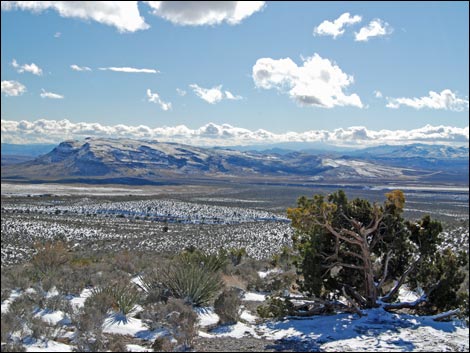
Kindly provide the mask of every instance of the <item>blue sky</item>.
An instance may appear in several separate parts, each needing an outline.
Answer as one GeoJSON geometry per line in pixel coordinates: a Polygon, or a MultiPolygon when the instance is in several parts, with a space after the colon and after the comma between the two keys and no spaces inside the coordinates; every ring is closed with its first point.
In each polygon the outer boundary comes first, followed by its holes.
{"type": "Polygon", "coordinates": [[[142,124],[150,129],[183,125],[192,132],[212,122],[219,136],[230,126],[255,132],[262,129],[277,135],[289,132],[332,131],[361,126],[366,134],[386,130],[412,131],[429,126],[445,126],[450,132],[463,135],[456,139],[468,143],[469,24],[469,2],[293,2],[260,2],[240,15],[236,2],[214,3],[200,2],[190,8],[164,2],[153,2],[153,7],[143,2],[127,2],[129,7],[116,14],[97,3],[73,7],[58,2],[45,9],[38,1],[34,8],[25,8],[15,2],[2,2],[1,41],[2,94],[1,98],[2,142],[13,142],[21,135],[21,142],[38,142],[49,130],[40,130],[36,121],[68,121],[66,137],[75,136],[72,130],[95,123],[105,128],[120,125],[136,127],[142,124]],[[123,68],[147,69],[147,73],[122,72],[123,68]],[[340,28],[333,22],[341,16],[349,23],[340,28]],[[21,120],[31,123],[25,128],[36,131],[18,131],[21,120]],[[363,39],[358,33],[371,27],[369,38],[363,39]],[[70,65],[90,68],[86,71],[74,71],[70,65]],[[217,20],[205,17],[213,10],[217,20]],[[108,68],[122,68],[114,72],[108,68]]]}

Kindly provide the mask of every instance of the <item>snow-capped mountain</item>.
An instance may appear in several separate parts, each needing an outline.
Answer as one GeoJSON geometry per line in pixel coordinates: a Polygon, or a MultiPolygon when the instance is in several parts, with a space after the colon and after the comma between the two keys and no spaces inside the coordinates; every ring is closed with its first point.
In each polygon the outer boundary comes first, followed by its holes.
{"type": "Polygon", "coordinates": [[[3,166],[2,171],[2,179],[53,180],[88,178],[135,181],[140,180],[157,181],[172,178],[189,178],[260,177],[300,177],[315,180],[416,180],[440,173],[447,173],[447,170],[437,170],[434,156],[438,153],[443,156],[460,156],[456,158],[445,157],[445,161],[456,159],[461,161],[465,151],[446,149],[430,149],[432,152],[423,152],[424,157],[416,156],[425,147],[413,146],[400,147],[388,154],[389,146],[352,152],[347,155],[333,153],[295,152],[284,153],[248,151],[239,151],[227,149],[197,147],[175,143],[121,139],[88,138],[82,141],[64,141],[50,152],[31,161],[14,165],[3,166]],[[421,163],[409,163],[410,158],[421,163]],[[411,151],[404,157],[405,150],[411,151]],[[428,160],[434,161],[429,166],[428,160]],[[425,157],[430,154],[434,157],[425,157]]]}

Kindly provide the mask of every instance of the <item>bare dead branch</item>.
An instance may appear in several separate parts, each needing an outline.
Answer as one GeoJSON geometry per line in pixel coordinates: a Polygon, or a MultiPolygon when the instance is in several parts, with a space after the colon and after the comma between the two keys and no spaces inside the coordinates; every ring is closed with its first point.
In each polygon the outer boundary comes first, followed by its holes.
{"type": "Polygon", "coordinates": [[[396,303],[385,305],[383,306],[384,310],[389,311],[391,311],[403,309],[407,308],[408,309],[415,309],[423,303],[426,302],[426,296],[423,296],[412,302],[406,302],[396,303]]]}
{"type": "Polygon", "coordinates": [[[405,281],[408,275],[416,269],[416,267],[421,260],[422,259],[418,259],[405,271],[398,282],[390,292],[382,298],[382,301],[387,302],[391,301],[394,296],[398,291],[405,281]]]}
{"type": "Polygon", "coordinates": [[[385,282],[388,274],[388,268],[389,262],[391,258],[392,251],[390,250],[389,250],[386,255],[384,267],[384,271],[381,279],[377,287],[377,291],[381,291],[380,290],[385,282]]]}
{"type": "Polygon", "coordinates": [[[344,296],[351,305],[353,308],[355,313],[357,313],[361,318],[363,315],[363,314],[358,306],[355,301],[352,300],[346,292],[345,288],[343,285],[342,290],[344,296]]]}
{"type": "Polygon", "coordinates": [[[461,311],[460,309],[455,309],[453,310],[452,310],[438,314],[433,316],[433,320],[436,321],[443,321],[449,317],[458,315],[461,311]]]}

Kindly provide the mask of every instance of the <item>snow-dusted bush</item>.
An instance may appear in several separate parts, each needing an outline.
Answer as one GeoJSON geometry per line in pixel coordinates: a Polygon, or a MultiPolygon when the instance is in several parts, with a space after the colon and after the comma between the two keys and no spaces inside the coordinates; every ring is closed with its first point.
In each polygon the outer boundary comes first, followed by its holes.
{"type": "Polygon", "coordinates": [[[233,288],[226,288],[217,298],[214,303],[214,309],[216,313],[219,317],[219,322],[222,324],[235,324],[239,320],[240,316],[240,306],[241,302],[240,295],[240,290],[236,288],[232,287],[233,288]]]}

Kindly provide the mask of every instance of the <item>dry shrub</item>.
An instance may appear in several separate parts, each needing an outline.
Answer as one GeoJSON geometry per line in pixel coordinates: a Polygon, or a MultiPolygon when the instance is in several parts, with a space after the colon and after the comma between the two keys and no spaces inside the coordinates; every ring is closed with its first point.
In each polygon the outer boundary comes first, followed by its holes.
{"type": "Polygon", "coordinates": [[[31,261],[37,271],[43,276],[49,276],[55,272],[58,268],[66,263],[70,260],[70,255],[69,255],[67,246],[61,241],[51,242],[53,241],[47,241],[44,243],[39,243],[35,244],[35,248],[37,252],[33,257],[31,261]]]}
{"type": "Polygon", "coordinates": [[[21,343],[17,342],[16,343],[12,343],[4,344],[1,345],[1,352],[27,352],[26,347],[24,347],[21,343]]]}
{"type": "Polygon", "coordinates": [[[237,288],[232,287],[223,291],[215,301],[214,306],[215,311],[219,317],[221,324],[232,324],[236,323],[239,319],[240,315],[239,311],[241,302],[240,296],[241,290],[237,288]]]}
{"type": "Polygon", "coordinates": [[[126,341],[124,337],[120,335],[110,335],[112,336],[108,336],[108,341],[106,345],[107,346],[107,350],[113,352],[128,352],[127,346],[126,345],[126,341]]]}
{"type": "Polygon", "coordinates": [[[163,336],[155,339],[151,347],[154,353],[155,352],[173,352],[175,348],[175,344],[174,344],[169,336],[163,336]]]}
{"type": "Polygon", "coordinates": [[[153,304],[146,307],[143,313],[141,313],[141,318],[151,330],[163,328],[168,330],[168,336],[157,338],[154,343],[154,351],[162,351],[173,350],[174,346],[170,341],[172,336],[182,348],[187,349],[193,345],[193,341],[197,334],[197,314],[193,311],[192,307],[180,299],[170,298],[167,303],[163,303],[153,304]]]}

